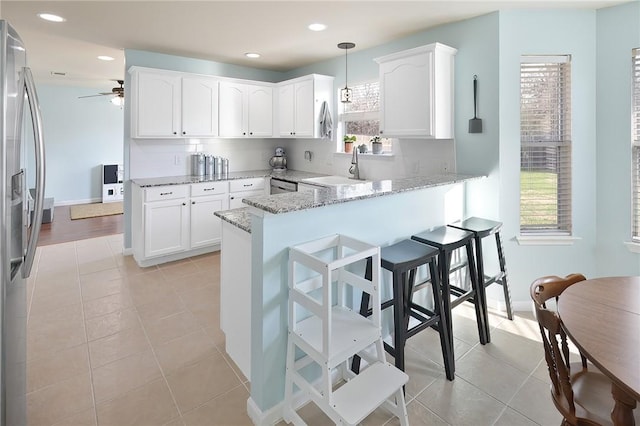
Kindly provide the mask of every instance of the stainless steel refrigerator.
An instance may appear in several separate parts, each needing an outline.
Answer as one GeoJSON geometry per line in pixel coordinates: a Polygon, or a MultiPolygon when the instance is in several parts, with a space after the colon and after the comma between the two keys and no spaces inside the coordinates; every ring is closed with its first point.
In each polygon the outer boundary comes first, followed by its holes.
{"type": "Polygon", "coordinates": [[[0,323],[1,327],[0,346],[1,361],[0,366],[0,425],[26,425],[26,340],[27,302],[26,279],[30,274],[34,258],[43,212],[45,169],[41,114],[31,73],[26,64],[26,51],[23,43],[16,31],[4,20],[0,20],[0,214],[1,221],[0,234],[0,323]],[[33,222],[29,222],[31,205],[34,209],[33,222]],[[29,195],[29,189],[35,187],[33,201],[29,195]]]}

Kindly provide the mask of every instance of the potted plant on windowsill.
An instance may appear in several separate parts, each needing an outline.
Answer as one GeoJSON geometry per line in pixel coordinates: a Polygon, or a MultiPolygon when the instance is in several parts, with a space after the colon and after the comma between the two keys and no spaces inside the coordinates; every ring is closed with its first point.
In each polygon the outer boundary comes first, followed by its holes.
{"type": "Polygon", "coordinates": [[[344,152],[347,153],[352,153],[353,149],[354,142],[356,141],[356,136],[354,135],[348,136],[350,135],[345,135],[343,136],[344,148],[344,152]]]}
{"type": "Polygon", "coordinates": [[[376,135],[370,139],[370,141],[372,145],[372,150],[373,154],[380,154],[382,151],[382,144],[381,139],[379,135],[376,135]]]}

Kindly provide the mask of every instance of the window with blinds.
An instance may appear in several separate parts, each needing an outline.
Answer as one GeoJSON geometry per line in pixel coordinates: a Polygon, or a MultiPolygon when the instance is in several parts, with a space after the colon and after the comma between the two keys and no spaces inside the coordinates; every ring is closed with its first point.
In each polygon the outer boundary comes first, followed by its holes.
{"type": "Polygon", "coordinates": [[[520,234],[532,234],[541,233],[561,235],[570,235],[572,230],[571,180],[571,58],[568,54],[557,56],[521,56],[521,96],[520,107],[521,127],[520,220],[520,234]]]}
{"type": "MultiPolygon", "coordinates": [[[[342,135],[356,135],[355,147],[364,144],[371,150],[370,138],[379,134],[379,114],[380,88],[379,81],[373,81],[371,82],[360,83],[350,87],[352,90],[352,102],[342,104],[342,111],[339,117],[342,128],[342,135]]],[[[391,152],[392,148],[392,140],[388,138],[382,138],[383,147],[383,151],[391,152]]]]}
{"type": "Polygon", "coordinates": [[[633,223],[632,228],[632,240],[640,243],[640,48],[632,49],[632,115],[631,119],[632,127],[632,164],[633,180],[632,184],[633,198],[633,212],[632,217],[633,223]]]}

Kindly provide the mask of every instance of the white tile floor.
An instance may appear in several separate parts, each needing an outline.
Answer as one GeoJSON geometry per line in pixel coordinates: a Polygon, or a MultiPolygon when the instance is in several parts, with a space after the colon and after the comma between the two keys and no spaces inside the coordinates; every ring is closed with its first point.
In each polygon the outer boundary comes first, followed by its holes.
{"type": "MultiPolygon", "coordinates": [[[[224,336],[219,327],[219,254],[211,254],[150,268],[139,269],[131,257],[122,256],[122,234],[38,248],[35,272],[29,280],[28,359],[28,425],[115,425],[251,425],[245,409],[251,386],[224,352],[224,336]]],[[[406,370],[410,377],[406,390],[410,422],[414,425],[560,425],[561,419],[549,397],[548,378],[537,326],[529,313],[522,313],[513,321],[506,320],[501,312],[491,312],[492,343],[479,346],[473,308],[461,306],[454,310],[455,353],[457,360],[456,379],[451,382],[445,379],[438,337],[432,329],[410,338],[406,352],[406,370]]],[[[300,411],[310,425],[325,425],[329,420],[310,403],[300,411]]],[[[364,420],[366,425],[395,425],[399,422],[381,409],[364,420]]]]}

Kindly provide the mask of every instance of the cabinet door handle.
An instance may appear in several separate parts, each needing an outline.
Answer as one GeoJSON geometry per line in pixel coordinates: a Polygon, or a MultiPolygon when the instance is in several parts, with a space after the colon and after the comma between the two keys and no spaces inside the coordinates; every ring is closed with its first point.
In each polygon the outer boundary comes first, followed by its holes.
{"type": "Polygon", "coordinates": [[[192,201],[192,205],[195,205],[197,203],[194,201],[192,201]]]}
{"type": "Polygon", "coordinates": [[[182,205],[185,206],[186,206],[186,203],[183,202],[182,205]]]}
{"type": "Polygon", "coordinates": [[[182,134],[185,135],[186,135],[186,131],[183,131],[182,134]]]}
{"type": "Polygon", "coordinates": [[[380,130],[379,133],[382,134],[384,133],[383,130],[380,130]]]}
{"type": "Polygon", "coordinates": [[[248,133],[251,135],[253,135],[253,132],[248,133]]]}
{"type": "Polygon", "coordinates": [[[175,131],[172,133],[175,135],[177,135],[177,132],[175,131]]]}
{"type": "Polygon", "coordinates": [[[168,192],[162,193],[161,191],[160,195],[162,196],[169,195],[173,194],[173,192],[168,192]]]}
{"type": "Polygon", "coordinates": [[[249,187],[253,186],[253,184],[243,184],[244,187],[249,187]]]}
{"type": "Polygon", "coordinates": [[[204,188],[204,191],[210,191],[215,190],[215,187],[211,188],[204,188]]]}

